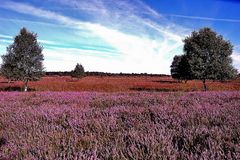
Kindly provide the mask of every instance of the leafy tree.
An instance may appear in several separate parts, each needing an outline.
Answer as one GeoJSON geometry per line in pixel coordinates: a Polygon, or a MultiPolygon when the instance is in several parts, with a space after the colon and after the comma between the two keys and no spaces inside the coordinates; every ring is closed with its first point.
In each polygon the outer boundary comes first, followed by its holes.
{"type": "Polygon", "coordinates": [[[206,80],[225,80],[230,79],[235,77],[237,72],[232,65],[232,61],[231,56],[233,49],[232,44],[228,41],[224,40],[222,36],[213,31],[209,28],[203,28],[198,31],[194,31],[190,36],[184,39],[184,51],[188,61],[190,67],[190,71],[192,74],[192,78],[202,80],[204,86],[205,92],[207,89],[206,80]]]}
{"type": "Polygon", "coordinates": [[[187,80],[192,80],[192,74],[190,69],[190,65],[188,61],[188,59],[186,55],[181,55],[181,61],[179,63],[179,71],[181,80],[184,80],[186,84],[187,80]]]}
{"type": "Polygon", "coordinates": [[[71,76],[77,78],[78,79],[84,76],[85,74],[85,72],[83,66],[81,64],[77,63],[77,65],[76,65],[74,70],[72,71],[71,76]]]}
{"type": "Polygon", "coordinates": [[[184,80],[186,84],[187,80],[193,79],[192,78],[192,76],[190,70],[190,66],[187,59],[186,55],[182,55],[178,56],[178,55],[174,57],[171,67],[171,74],[174,79],[180,80],[184,80]]]}
{"type": "MultiPolygon", "coordinates": [[[[14,56],[13,54],[9,54],[7,55],[3,55],[2,58],[4,63],[1,66],[1,70],[0,68],[1,75],[5,77],[7,80],[8,78],[8,83],[9,83],[13,80],[15,80],[15,77],[14,73],[15,69],[14,69],[16,65],[14,63],[14,56]]],[[[8,51],[8,48],[7,49],[8,51]]]]}
{"type": "Polygon", "coordinates": [[[24,82],[24,91],[27,91],[28,87],[28,82],[31,81],[39,80],[43,75],[43,66],[42,61],[44,60],[42,52],[42,48],[37,41],[37,34],[30,32],[25,28],[21,28],[19,35],[16,36],[13,43],[8,47],[7,48],[7,54],[2,56],[3,63],[2,64],[1,70],[3,75],[7,78],[13,80],[20,80],[24,82]]]}
{"type": "Polygon", "coordinates": [[[179,64],[181,60],[181,56],[176,55],[175,57],[174,55],[173,61],[170,67],[171,69],[171,74],[172,78],[179,80],[181,79],[180,76],[181,78],[179,68],[179,64]]]}

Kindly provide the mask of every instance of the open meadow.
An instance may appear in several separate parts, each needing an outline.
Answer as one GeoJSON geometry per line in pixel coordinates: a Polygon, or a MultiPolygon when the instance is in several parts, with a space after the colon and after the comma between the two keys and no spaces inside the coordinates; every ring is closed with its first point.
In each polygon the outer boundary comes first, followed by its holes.
{"type": "MultiPolygon", "coordinates": [[[[182,82],[178,82],[178,81],[171,78],[171,76],[89,76],[82,78],[78,80],[69,76],[45,76],[39,81],[33,82],[29,82],[29,86],[30,90],[35,91],[86,91],[109,92],[121,92],[144,91],[162,91],[166,92],[179,91],[203,91],[203,85],[201,81],[193,80],[186,83],[182,82]]],[[[223,82],[219,82],[207,81],[208,90],[213,91],[236,91],[240,90],[240,78],[229,81],[223,82]]],[[[14,82],[8,83],[6,79],[0,77],[0,90],[5,91],[19,91],[23,85],[23,82],[14,82]]]]}
{"type": "Polygon", "coordinates": [[[14,82],[8,83],[4,78],[0,79],[0,118],[0,159],[115,159],[240,159],[240,154],[240,80],[238,79],[222,83],[210,81],[207,82],[210,91],[204,93],[201,81],[189,81],[185,83],[181,83],[168,76],[88,76],[78,80],[65,76],[48,76],[36,82],[29,82],[30,92],[14,92],[14,90],[21,90],[22,82],[14,82]]]}

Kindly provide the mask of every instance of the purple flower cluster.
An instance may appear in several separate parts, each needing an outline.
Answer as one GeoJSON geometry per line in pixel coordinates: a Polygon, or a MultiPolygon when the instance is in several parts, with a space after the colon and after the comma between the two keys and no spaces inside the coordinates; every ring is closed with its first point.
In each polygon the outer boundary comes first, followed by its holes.
{"type": "Polygon", "coordinates": [[[199,159],[240,159],[240,92],[218,92],[170,93],[141,93],[137,92],[129,93],[65,92],[35,92],[29,93],[7,92],[0,92],[0,159],[108,159],[199,159]]]}

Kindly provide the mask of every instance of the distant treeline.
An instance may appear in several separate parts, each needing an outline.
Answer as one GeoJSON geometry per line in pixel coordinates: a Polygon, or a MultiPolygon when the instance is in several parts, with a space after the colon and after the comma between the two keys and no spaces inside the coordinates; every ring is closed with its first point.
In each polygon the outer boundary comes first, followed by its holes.
{"type": "MultiPolygon", "coordinates": [[[[165,76],[169,76],[171,75],[161,74],[156,74],[140,73],[115,73],[99,72],[85,72],[85,76],[147,76],[154,77],[165,76]]],[[[71,76],[71,72],[70,71],[66,71],[62,72],[56,71],[58,72],[46,72],[45,75],[48,76],[71,76]]]]}

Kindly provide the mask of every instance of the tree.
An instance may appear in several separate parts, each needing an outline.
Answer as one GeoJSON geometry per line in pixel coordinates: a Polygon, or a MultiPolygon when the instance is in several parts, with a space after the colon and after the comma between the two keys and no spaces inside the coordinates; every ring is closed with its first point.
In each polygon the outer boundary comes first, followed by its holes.
{"type": "Polygon", "coordinates": [[[225,80],[230,79],[235,77],[237,72],[232,65],[232,61],[231,56],[233,49],[232,44],[228,41],[224,40],[222,36],[213,31],[209,28],[203,28],[198,31],[194,31],[191,35],[183,40],[184,44],[184,52],[187,58],[190,67],[190,71],[192,74],[192,78],[200,80],[203,82],[205,92],[207,89],[206,80],[225,80]]]}
{"type": "Polygon", "coordinates": [[[85,72],[83,66],[81,64],[77,63],[77,65],[76,65],[74,70],[71,72],[71,76],[77,78],[78,79],[84,76],[85,74],[85,72]]]}
{"type": "MultiPolygon", "coordinates": [[[[15,71],[14,69],[16,65],[14,63],[14,56],[13,54],[9,54],[7,55],[3,55],[2,58],[4,63],[1,66],[1,70],[0,68],[1,75],[5,77],[7,80],[8,78],[8,83],[9,83],[13,80],[15,80],[14,71],[15,71]]],[[[8,48],[7,49],[8,51],[8,48]]]]}
{"type": "Polygon", "coordinates": [[[174,57],[171,67],[171,74],[173,78],[182,81],[180,80],[184,80],[186,84],[187,80],[191,80],[192,78],[192,76],[190,70],[190,66],[187,59],[186,55],[182,55],[178,56],[178,55],[174,57]]]}
{"type": "Polygon", "coordinates": [[[44,60],[42,52],[42,48],[37,41],[37,34],[30,32],[25,28],[22,28],[20,31],[19,35],[18,35],[14,38],[14,42],[8,48],[7,46],[7,51],[6,55],[3,55],[2,58],[3,62],[1,68],[2,75],[11,80],[20,80],[24,82],[24,91],[27,91],[28,87],[28,82],[31,81],[39,80],[43,75],[43,66],[42,61],[44,60]]]}
{"type": "Polygon", "coordinates": [[[174,55],[173,61],[170,67],[171,69],[171,74],[172,78],[179,80],[182,79],[180,77],[179,64],[181,60],[181,56],[176,55],[175,57],[174,55]]]}
{"type": "Polygon", "coordinates": [[[188,61],[188,59],[186,55],[181,55],[181,61],[179,63],[179,72],[181,80],[184,80],[186,84],[187,80],[192,80],[192,73],[190,69],[190,65],[188,61]]]}

